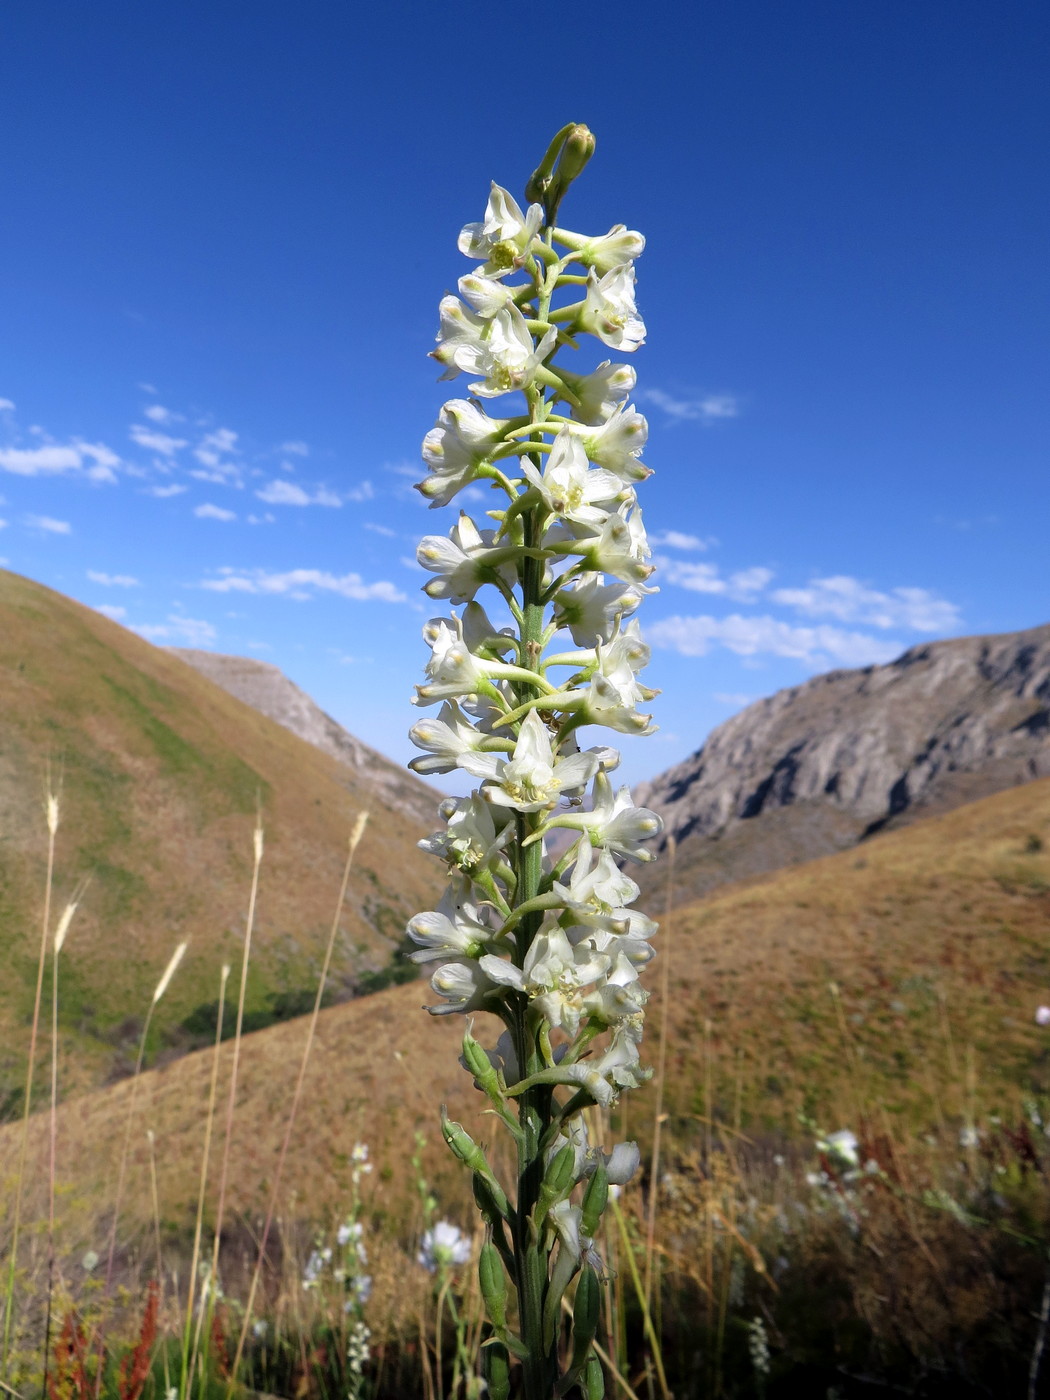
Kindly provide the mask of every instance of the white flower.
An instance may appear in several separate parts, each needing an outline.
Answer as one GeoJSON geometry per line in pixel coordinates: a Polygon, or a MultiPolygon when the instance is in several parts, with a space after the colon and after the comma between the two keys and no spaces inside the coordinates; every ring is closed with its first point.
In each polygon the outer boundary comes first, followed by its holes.
{"type": "Polygon", "coordinates": [[[610,642],[617,630],[621,618],[634,612],[640,604],[643,591],[652,591],[638,585],[625,587],[620,583],[604,584],[600,573],[587,572],[569,586],[560,590],[555,596],[555,623],[560,628],[567,628],[578,647],[593,647],[599,642],[610,642]]]}
{"type": "Polygon", "coordinates": [[[446,1006],[429,1006],[425,1008],[432,1014],[437,1015],[467,1012],[480,1009],[497,988],[475,961],[468,960],[445,963],[433,973],[430,984],[435,993],[443,997],[450,1003],[446,1006]]]}
{"type": "Polygon", "coordinates": [[[525,993],[539,1012],[555,1027],[563,1028],[571,1037],[575,1035],[579,1027],[584,1001],[582,989],[604,975],[610,967],[610,959],[583,945],[573,946],[557,923],[550,928],[539,932],[530,945],[521,968],[489,953],[480,959],[480,967],[492,980],[525,993]]]}
{"type": "Polygon", "coordinates": [[[469,901],[469,882],[461,877],[450,882],[437,910],[419,913],[408,922],[406,933],[421,950],[410,955],[412,962],[421,963],[449,957],[471,959],[477,958],[496,938],[496,934],[475,904],[469,901]]]}
{"type": "Polygon", "coordinates": [[[593,431],[588,431],[587,425],[572,426],[567,430],[578,437],[589,459],[625,481],[642,481],[653,473],[639,460],[646,443],[648,428],[647,419],[633,407],[618,404],[605,421],[593,431]]]}
{"type": "Polygon", "coordinates": [[[860,1167],[859,1144],[856,1134],[848,1129],[842,1129],[817,1140],[817,1149],[827,1155],[837,1166],[855,1170],[860,1167]]]}
{"type": "Polygon", "coordinates": [[[488,320],[502,308],[511,304],[514,296],[514,290],[505,286],[502,282],[475,274],[467,274],[459,280],[458,289],[460,296],[478,316],[488,320]]]}
{"type": "Polygon", "coordinates": [[[575,233],[558,228],[553,231],[555,240],[576,254],[577,260],[602,275],[641,256],[645,246],[645,239],[641,234],[618,223],[606,235],[592,236],[575,233]]]}
{"type": "Polygon", "coordinates": [[[1050,1025],[1050,1006],[1041,1005],[1037,1009],[1035,1015],[1035,1021],[1037,1025],[1042,1026],[1050,1025]]]}
{"type": "Polygon", "coordinates": [[[628,786],[622,786],[615,795],[605,771],[599,771],[595,777],[593,789],[593,806],[591,810],[562,813],[548,820],[543,827],[544,831],[559,827],[588,831],[594,844],[607,847],[610,851],[641,863],[652,861],[654,857],[641,843],[657,837],[663,829],[663,819],[649,809],[634,807],[628,786]]]}
{"type": "Polygon", "coordinates": [[[583,329],[596,335],[608,347],[631,353],[645,342],[645,325],[637,313],[634,294],[635,274],[629,263],[612,269],[599,279],[594,269],[589,271],[586,298],[578,316],[578,323],[583,329]]]}
{"type": "Polygon", "coordinates": [[[532,709],[523,719],[512,756],[501,753],[463,753],[459,765],[474,776],[485,780],[484,795],[502,806],[525,812],[537,812],[554,806],[564,791],[585,785],[597,769],[597,760],[593,755],[576,753],[564,758],[556,757],[549,732],[536,711],[532,709]]]}
{"type": "MultiPolygon", "coordinates": [[[[648,992],[639,984],[637,966],[620,950],[611,966],[594,990],[583,998],[582,1011],[593,1020],[603,1025],[611,1025],[637,1015],[641,1012],[648,998],[648,992]]],[[[584,942],[594,950],[597,942],[591,937],[584,942]]]]}
{"type": "Polygon", "coordinates": [[[414,745],[426,752],[426,756],[413,758],[407,766],[421,775],[449,773],[458,767],[463,754],[480,748],[487,738],[472,725],[455,701],[446,701],[436,718],[429,717],[418,722],[410,729],[409,736],[414,745]]]}
{"type": "Polygon", "coordinates": [[[635,708],[639,702],[652,700],[658,692],[637,683],[636,673],[649,663],[649,647],[642,642],[636,620],[632,620],[610,644],[597,646],[598,669],[592,677],[584,710],[587,722],[603,725],[620,732],[646,735],[655,731],[649,715],[640,715],[635,708]]]}
{"type": "Polygon", "coordinates": [[[439,810],[447,823],[446,831],[433,834],[417,843],[420,848],[438,856],[465,873],[472,875],[495,866],[505,845],[513,833],[513,817],[511,813],[475,794],[465,799],[445,799],[439,810]]]}
{"type": "Polygon", "coordinates": [[[439,304],[439,330],[437,336],[437,348],[429,355],[445,368],[438,380],[447,380],[455,377],[462,371],[456,360],[456,352],[461,346],[477,344],[486,328],[486,321],[466,308],[457,297],[446,295],[439,304]]]}
{"type": "Polygon", "coordinates": [[[524,264],[543,219],[542,205],[532,204],[525,215],[509,192],[493,182],[484,219],[464,226],[459,236],[458,249],[468,257],[485,260],[484,275],[500,277],[524,264]]]}
{"type": "Polygon", "coordinates": [[[641,1028],[637,1020],[625,1020],[614,1027],[609,1045],[603,1054],[593,1059],[587,1059],[565,1068],[565,1072],[571,1080],[587,1090],[599,1105],[607,1107],[614,1101],[620,1089],[638,1087],[651,1076],[651,1071],[642,1068],[639,1061],[638,1044],[641,1038],[641,1028]]]}
{"type": "Polygon", "coordinates": [[[479,397],[494,397],[510,392],[527,388],[532,382],[539,367],[553,349],[557,339],[557,328],[551,327],[535,345],[522,313],[513,305],[506,305],[489,319],[476,321],[484,331],[474,339],[465,335],[453,343],[450,352],[457,370],[481,377],[468,386],[479,397]]]}
{"type": "Polygon", "coordinates": [[[601,425],[614,413],[618,405],[627,399],[636,385],[636,372],[632,366],[604,361],[588,376],[574,376],[560,367],[557,371],[577,401],[572,410],[572,416],[585,425],[601,425]]]}
{"type": "Polygon", "coordinates": [[[608,510],[601,508],[600,502],[610,507],[620,500],[633,498],[633,494],[613,472],[589,467],[587,454],[583,444],[563,429],[557,436],[541,473],[530,459],[524,458],[521,464],[522,473],[539,494],[550,511],[565,519],[600,528],[608,517],[608,510]]]}
{"type": "Polygon", "coordinates": [[[653,572],[653,567],[645,562],[651,554],[642,521],[640,509],[636,505],[629,513],[623,506],[618,513],[610,515],[602,528],[599,536],[590,541],[581,542],[580,552],[594,570],[611,574],[625,582],[637,584],[645,582],[653,572]]]}
{"type": "Polygon", "coordinates": [[[507,561],[513,550],[494,546],[494,530],[479,531],[471,518],[463,513],[447,536],[424,535],[417,549],[417,559],[421,566],[437,576],[425,585],[424,590],[433,599],[449,599],[454,603],[465,602],[473,598],[479,587],[498,573],[510,582],[516,577],[514,571],[507,561]]]}
{"type": "Polygon", "coordinates": [[[442,1269],[466,1263],[470,1258],[472,1250],[469,1238],[452,1223],[442,1220],[423,1233],[417,1261],[432,1274],[442,1269]]]}
{"type": "Polygon", "coordinates": [[[471,653],[464,640],[461,621],[455,617],[447,619],[431,619],[423,629],[423,635],[431,649],[431,658],[425,671],[431,683],[417,687],[413,703],[420,705],[428,705],[438,700],[452,698],[474,692],[487,679],[484,667],[471,653]]]}
{"type": "Polygon", "coordinates": [[[425,436],[422,449],[423,458],[432,474],[415,486],[430,502],[433,508],[447,504],[459,490],[477,478],[480,469],[488,464],[492,452],[515,419],[490,419],[479,406],[466,399],[454,399],[445,403],[440,411],[436,425],[425,436]]]}

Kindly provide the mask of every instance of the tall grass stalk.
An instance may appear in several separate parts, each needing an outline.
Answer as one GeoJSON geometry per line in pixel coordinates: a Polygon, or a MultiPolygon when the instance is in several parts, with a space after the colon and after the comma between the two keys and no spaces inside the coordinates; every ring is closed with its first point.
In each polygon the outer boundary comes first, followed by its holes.
{"type": "Polygon", "coordinates": [[[6,1368],[9,1353],[14,1303],[14,1287],[19,1241],[33,1080],[50,920],[56,835],[59,821],[59,802],[57,796],[49,790],[46,801],[46,821],[49,834],[45,891],[33,1016],[32,1020],[18,1161],[13,1227],[7,1276],[3,1336],[0,1352],[0,1367],[6,1368]]]}
{"type": "Polygon", "coordinates": [[[321,970],[285,1131],[279,1153],[265,1219],[236,1350],[231,1366],[227,1394],[231,1392],[243,1352],[252,1316],[252,1310],[264,1262],[282,1180],[284,1167],[299,1107],[320,1011],[356,851],[364,833],[369,817],[368,811],[358,815],[351,833],[338,897],[321,970]]]}
{"type": "Polygon", "coordinates": [[[212,1259],[212,1280],[217,1279],[222,1226],[224,1216],[241,1043],[248,971],[261,864],[264,846],[264,835],[260,816],[258,816],[253,833],[253,870],[248,911],[243,942],[236,1024],[233,1040],[232,1059],[224,1128],[224,1145],[221,1164],[212,1259]]]}
{"type": "Polygon", "coordinates": [[[220,977],[220,992],[205,1127],[193,1246],[187,1290],[187,1300],[182,1342],[179,1398],[183,1400],[190,1394],[192,1381],[190,1354],[190,1340],[193,1327],[193,1311],[202,1237],[203,1222],[220,1059],[226,990],[231,969],[229,964],[223,964],[220,977]]]}
{"type": "Polygon", "coordinates": [[[176,948],[156,986],[146,1014],[129,1091],[127,1110],[107,1252],[107,1262],[103,1300],[103,1312],[99,1320],[97,1340],[98,1361],[95,1390],[96,1400],[101,1392],[104,1371],[103,1358],[104,1354],[105,1306],[112,1294],[112,1281],[118,1228],[123,1196],[132,1129],[134,1124],[138,1088],[150,1026],[155,1009],[168,987],[189,945],[184,940],[176,948]]]}
{"type": "Polygon", "coordinates": [[[47,1295],[44,1340],[43,1389],[47,1393],[55,1261],[55,1209],[56,1187],[58,1050],[58,982],[59,956],[78,904],[83,886],[67,904],[55,931],[52,949],[51,1052],[50,1108],[49,1119],[48,1224],[47,1263],[47,1295]]]}
{"type": "Polygon", "coordinates": [[[642,1311],[644,1330],[650,1346],[659,1382],[662,1400],[673,1400],[667,1381],[662,1355],[660,1339],[656,1332],[628,1232],[626,1221],[617,1199],[610,1195],[609,1204],[617,1224],[622,1245],[623,1256],[627,1263],[637,1298],[642,1311]]]}

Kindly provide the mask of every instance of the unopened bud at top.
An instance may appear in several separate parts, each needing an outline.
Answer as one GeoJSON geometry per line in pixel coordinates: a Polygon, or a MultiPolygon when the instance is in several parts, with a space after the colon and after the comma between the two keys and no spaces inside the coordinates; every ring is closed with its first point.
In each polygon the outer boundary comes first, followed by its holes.
{"type": "Polygon", "coordinates": [[[580,175],[595,150],[595,137],[586,125],[576,123],[571,129],[565,141],[555,173],[564,190],[573,179],[580,175]]]}
{"type": "Polygon", "coordinates": [[[562,128],[552,141],[540,165],[533,173],[526,187],[526,196],[530,201],[543,202],[546,224],[554,223],[558,207],[570,184],[583,170],[595,149],[595,137],[585,124],[573,123],[562,128]]]}

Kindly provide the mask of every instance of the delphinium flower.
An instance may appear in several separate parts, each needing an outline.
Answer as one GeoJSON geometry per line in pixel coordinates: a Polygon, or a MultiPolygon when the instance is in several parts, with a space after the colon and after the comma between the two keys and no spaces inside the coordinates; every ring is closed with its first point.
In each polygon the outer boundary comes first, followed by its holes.
{"type": "MultiPolygon", "coordinates": [[[[517,1143],[518,1177],[505,1187],[464,1128],[443,1118],[445,1140],[473,1174],[475,1197],[489,1229],[478,1267],[491,1330],[482,1355],[491,1400],[509,1395],[512,1358],[521,1362],[524,1400],[548,1400],[576,1388],[589,1400],[605,1393],[594,1343],[603,1277],[595,1240],[609,1192],[624,1184],[639,1164],[637,1146],[623,1142],[607,1153],[587,1140],[582,1110],[610,1104],[649,1077],[639,1055],[646,994],[638,975],[652,956],[655,924],[630,906],[640,891],[622,865],[648,861],[662,822],[613,782],[618,751],[580,737],[592,725],[625,734],[650,734],[653,691],[638,679],[650,657],[635,616],[651,586],[652,565],[636,491],[648,476],[645,420],[630,401],[636,373],[624,360],[644,343],[645,327],[636,304],[634,263],[645,241],[623,225],[592,236],[559,227],[558,206],[594,152],[588,128],[571,124],[558,133],[527,185],[525,205],[493,183],[483,219],[464,226],[457,247],[476,264],[441,302],[436,358],[445,380],[467,375],[469,396],[448,400],[422,444],[427,474],[417,487],[434,509],[487,485],[497,495],[484,526],[463,511],[447,534],[428,534],[417,548],[427,596],[448,606],[423,628],[431,656],[413,702],[428,713],[411,728],[420,774],[466,773],[477,784],[469,794],[440,804],[444,826],[419,844],[446,863],[450,882],[438,908],[418,914],[407,924],[416,962],[433,965],[434,1014],[489,1010],[507,1027],[496,1048],[485,1050],[467,1027],[461,1061],[517,1143]],[[571,1296],[572,1339],[561,1361],[562,1308],[571,1296]],[[597,343],[596,363],[564,362],[590,339],[597,343]],[[507,1321],[508,1277],[517,1294],[516,1332],[507,1321]]],[[[470,1244],[442,1221],[424,1236],[419,1259],[428,1269],[466,1261],[470,1244]]]]}

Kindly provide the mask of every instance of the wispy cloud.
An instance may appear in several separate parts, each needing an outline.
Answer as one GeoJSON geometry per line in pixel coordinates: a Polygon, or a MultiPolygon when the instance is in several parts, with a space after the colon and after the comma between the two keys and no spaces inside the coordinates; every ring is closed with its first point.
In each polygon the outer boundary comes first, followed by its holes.
{"type": "Polygon", "coordinates": [[[690,591],[726,597],[735,601],[749,602],[763,591],[773,576],[773,571],[757,566],[735,572],[727,576],[722,575],[717,565],[704,562],[692,562],[670,559],[658,559],[657,564],[662,582],[678,586],[690,591]]]}
{"type": "Polygon", "coordinates": [[[24,517],[24,522],[27,527],[48,533],[63,535],[68,535],[72,533],[71,523],[47,516],[30,514],[24,517]]]}
{"type": "Polygon", "coordinates": [[[309,599],[317,593],[332,593],[357,601],[405,602],[406,595],[392,583],[384,580],[366,584],[357,573],[349,573],[341,576],[315,569],[297,569],[284,572],[272,572],[262,569],[236,570],[228,567],[218,570],[219,578],[205,579],[199,586],[210,591],[226,593],[233,592],[267,595],[282,595],[301,600],[309,599]]]}
{"type": "Polygon", "coordinates": [[[153,486],[145,489],[145,493],[160,499],[165,499],[173,497],[183,493],[188,490],[187,486],[183,484],[172,483],[172,484],[153,486]]]}
{"type": "Polygon", "coordinates": [[[170,614],[165,623],[134,625],[131,629],[146,639],[155,642],[179,643],[193,647],[208,647],[218,638],[216,628],[207,621],[190,618],[175,614],[170,614]]]}
{"type": "Polygon", "coordinates": [[[364,480],[357,486],[349,490],[346,494],[346,499],[352,502],[364,502],[373,499],[375,495],[374,487],[370,481],[364,480]]]}
{"type": "Polygon", "coordinates": [[[328,507],[340,507],[342,502],[339,496],[323,487],[318,488],[313,494],[297,484],[281,479],[276,479],[255,493],[258,498],[268,504],[280,505],[303,506],[318,505],[328,507]]]}
{"type": "Polygon", "coordinates": [[[806,616],[834,618],[842,622],[859,623],[884,629],[901,627],[920,632],[941,633],[955,630],[961,623],[960,610],[956,605],[925,589],[913,587],[899,587],[886,592],[873,589],[851,576],[832,576],[812,580],[805,588],[779,588],[770,595],[773,601],[806,616]]]}
{"type": "Polygon", "coordinates": [[[15,404],[12,400],[5,398],[0,398],[0,411],[15,411],[15,404]]]}
{"type": "Polygon", "coordinates": [[[737,708],[742,708],[752,703],[756,697],[747,693],[731,692],[714,692],[711,697],[718,703],[737,708]]]}
{"type": "Polygon", "coordinates": [[[121,621],[127,617],[127,609],[123,606],[107,604],[95,605],[94,610],[115,621],[121,621]]]}
{"type": "Polygon", "coordinates": [[[387,526],[374,522],[364,522],[364,528],[372,532],[387,538],[397,538],[397,532],[387,526]]]}
{"type": "Polygon", "coordinates": [[[130,588],[139,586],[139,580],[133,576],[120,574],[113,575],[103,572],[88,570],[87,575],[89,580],[102,586],[130,588]]]}
{"type": "Polygon", "coordinates": [[[187,445],[187,441],[134,423],[129,429],[129,436],[138,446],[168,458],[174,457],[176,453],[187,445]]]}
{"type": "Polygon", "coordinates": [[[737,397],[729,393],[710,393],[694,396],[683,397],[672,395],[658,388],[649,388],[638,391],[638,398],[659,407],[671,419],[676,422],[695,421],[707,424],[738,417],[740,412],[740,404],[737,397]]]}
{"type": "Polygon", "coordinates": [[[279,445],[278,452],[290,455],[294,455],[305,457],[309,455],[309,449],[308,444],[302,441],[295,440],[285,442],[279,445]]]}
{"type": "Polygon", "coordinates": [[[159,404],[153,404],[146,407],[143,411],[145,416],[154,422],[163,425],[184,421],[183,415],[178,414],[159,404]]]}
{"type": "Polygon", "coordinates": [[[236,513],[232,511],[215,505],[211,503],[204,503],[194,508],[194,515],[199,518],[228,522],[236,519],[236,513]]]}
{"type": "Polygon", "coordinates": [[[215,468],[219,466],[223,456],[237,451],[238,434],[226,428],[220,428],[206,434],[194,450],[194,456],[205,466],[215,468]]]}
{"type": "Polygon", "coordinates": [[[102,443],[91,444],[75,441],[70,444],[62,445],[51,443],[32,448],[0,447],[0,469],[14,475],[30,477],[78,474],[92,481],[112,483],[117,479],[113,468],[121,462],[119,456],[102,443]]]}
{"type": "Polygon", "coordinates": [[[747,617],[736,614],[723,618],[702,615],[691,617],[676,616],[658,621],[647,628],[646,637],[652,644],[692,657],[704,656],[716,644],[743,656],[770,655],[795,659],[817,666],[832,664],[855,666],[891,661],[904,649],[900,642],[826,625],[813,627],[795,626],[767,615],[747,617]]]}
{"type": "Polygon", "coordinates": [[[718,542],[714,537],[701,538],[695,535],[671,529],[648,536],[650,544],[656,547],[661,547],[687,551],[705,551],[718,542]]]}

